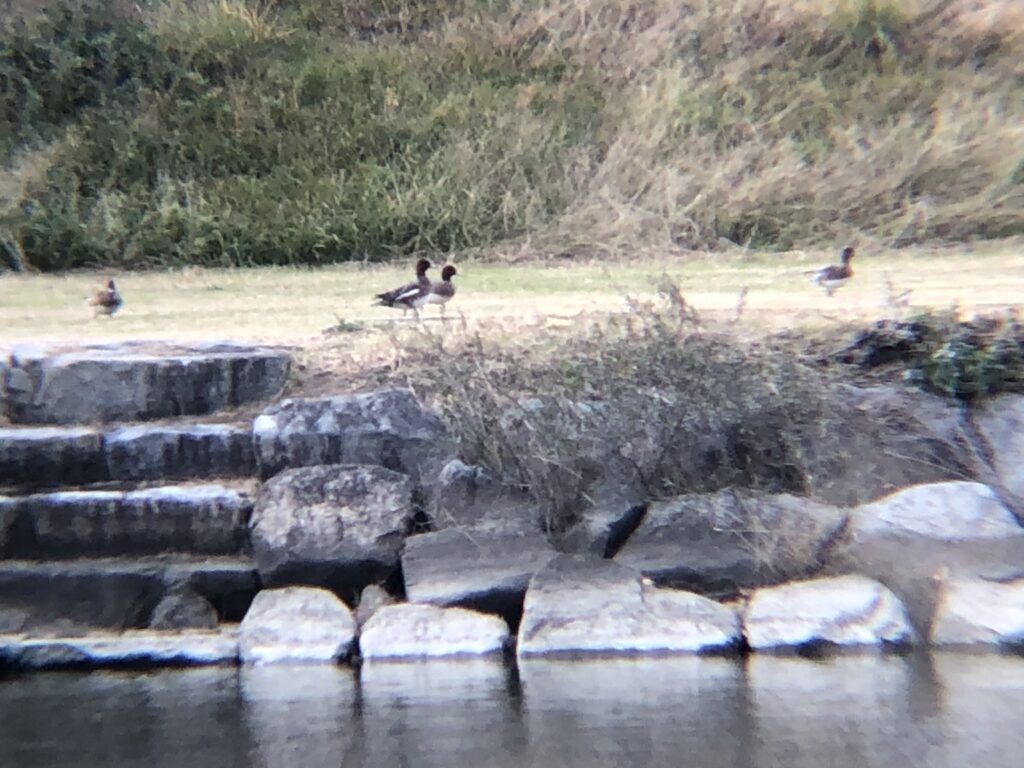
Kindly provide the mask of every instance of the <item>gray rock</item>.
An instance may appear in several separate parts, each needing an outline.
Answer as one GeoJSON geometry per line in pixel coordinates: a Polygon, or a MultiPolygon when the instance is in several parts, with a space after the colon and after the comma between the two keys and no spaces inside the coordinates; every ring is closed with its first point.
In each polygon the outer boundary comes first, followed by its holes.
{"type": "Polygon", "coordinates": [[[846,513],[838,508],[785,494],[762,496],[724,491],[714,494],[686,495],[652,503],[640,525],[615,557],[616,562],[642,572],[659,584],[719,596],[732,594],[743,588],[773,583],[814,573],[823,565],[827,549],[841,535],[846,523],[846,513]]]}
{"type": "Polygon", "coordinates": [[[355,613],[356,622],[361,628],[382,607],[394,604],[397,600],[377,584],[369,584],[362,590],[355,613]]]}
{"type": "Polygon", "coordinates": [[[252,505],[245,496],[217,485],[179,487],[167,486],[127,492],[109,491],[78,491],[30,495],[15,500],[15,522],[10,526],[5,552],[8,557],[29,559],[122,556],[138,556],[175,552],[217,555],[242,553],[247,545],[247,525],[252,505]]]}
{"type": "Polygon", "coordinates": [[[110,431],[104,436],[103,445],[105,462],[110,480],[125,481],[202,479],[217,477],[253,476],[257,473],[250,429],[221,424],[204,424],[183,426],[165,426],[147,425],[124,427],[110,431]]]}
{"type": "Polygon", "coordinates": [[[979,483],[961,481],[919,485],[905,489],[872,503],[860,506],[851,512],[851,532],[856,540],[888,535],[910,535],[946,541],[963,541],[975,539],[998,539],[1021,534],[1024,530],[990,488],[979,483]]]}
{"type": "Polygon", "coordinates": [[[1024,578],[1005,583],[955,576],[943,580],[932,625],[930,640],[933,645],[1008,647],[1024,648],[1024,578]]]}
{"type": "Polygon", "coordinates": [[[557,553],[545,537],[538,532],[530,534],[515,534],[450,528],[439,532],[416,535],[407,539],[402,555],[402,567],[408,599],[412,602],[445,605],[458,605],[501,614],[507,617],[517,614],[531,577],[548,563],[557,553]]]}
{"type": "Polygon", "coordinates": [[[215,629],[218,625],[218,618],[216,610],[208,600],[191,589],[186,587],[172,590],[166,593],[154,609],[148,626],[151,630],[215,629]]]}
{"type": "Polygon", "coordinates": [[[141,420],[212,413],[227,408],[274,398],[283,388],[290,366],[290,354],[280,350],[229,344],[197,345],[185,348],[159,343],[127,343],[95,345],[67,352],[57,348],[24,348],[12,350],[5,385],[6,416],[15,424],[65,424],[141,420]]]}
{"type": "Polygon", "coordinates": [[[599,654],[688,653],[730,649],[738,646],[740,639],[739,620],[735,613],[721,604],[689,592],[657,588],[644,582],[639,572],[605,560],[584,556],[561,555],[533,577],[525,601],[518,637],[518,655],[523,656],[542,654],[599,654]]]}
{"type": "Polygon", "coordinates": [[[541,513],[537,505],[527,495],[503,487],[486,469],[454,459],[444,465],[434,483],[430,513],[434,529],[463,528],[499,533],[526,534],[539,532],[542,526],[541,513]]]}
{"type": "Polygon", "coordinates": [[[363,628],[360,637],[360,650],[365,660],[428,657],[443,657],[500,653],[508,641],[509,633],[508,624],[501,618],[461,608],[445,608],[407,603],[382,607],[372,617],[363,628]]]}
{"type": "Polygon", "coordinates": [[[315,399],[284,400],[266,409],[253,423],[254,444],[261,478],[268,478],[287,468],[342,463],[373,464],[408,474],[417,480],[434,477],[452,453],[444,425],[436,415],[423,407],[409,390],[389,389],[370,393],[315,399]]]}
{"type": "Polygon", "coordinates": [[[253,511],[251,530],[254,553],[261,575],[268,585],[309,584],[329,586],[339,591],[360,589],[367,584],[385,580],[398,565],[400,547],[413,519],[413,482],[408,476],[378,466],[360,465],[331,465],[293,469],[283,472],[266,483],[253,511]]]}
{"type": "Polygon", "coordinates": [[[1024,503],[1024,395],[1004,394],[986,402],[973,413],[972,422],[985,443],[984,447],[1000,483],[1019,503],[1024,503]]]}
{"type": "Polygon", "coordinates": [[[93,635],[71,638],[32,638],[0,636],[0,666],[28,669],[146,667],[163,666],[188,666],[237,663],[238,657],[238,639],[233,631],[179,633],[148,631],[132,631],[114,635],[93,635]]]}
{"type": "Polygon", "coordinates": [[[262,591],[256,597],[241,624],[239,634],[242,661],[246,663],[332,663],[344,658],[355,640],[356,624],[351,612],[341,600],[327,590],[307,587],[289,587],[262,591]]]}
{"type": "Polygon", "coordinates": [[[0,633],[27,632],[34,634],[75,635],[100,629],[117,630],[147,627],[163,597],[174,590],[187,590],[199,595],[215,608],[218,616],[225,621],[240,621],[258,588],[258,579],[251,561],[233,558],[162,558],[56,561],[50,562],[0,561],[0,633]]]}
{"type": "Polygon", "coordinates": [[[849,575],[841,577],[817,579],[758,589],[751,596],[744,612],[743,631],[751,649],[795,648],[825,644],[848,646],[911,643],[915,635],[900,599],[883,585],[864,576],[849,575]]]}
{"type": "Polygon", "coordinates": [[[19,507],[17,500],[13,498],[0,495],[0,557],[5,557],[9,538],[16,521],[19,519],[18,513],[19,507]]]}
{"type": "Polygon", "coordinates": [[[0,484],[26,489],[105,482],[110,479],[104,459],[101,435],[95,430],[87,428],[26,427],[22,428],[0,429],[0,484]]]}

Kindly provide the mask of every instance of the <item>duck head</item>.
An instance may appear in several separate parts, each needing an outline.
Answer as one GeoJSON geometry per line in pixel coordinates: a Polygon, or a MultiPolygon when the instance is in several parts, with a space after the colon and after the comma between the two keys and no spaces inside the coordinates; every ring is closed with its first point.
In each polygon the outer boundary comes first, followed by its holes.
{"type": "Polygon", "coordinates": [[[446,265],[442,271],[442,279],[445,281],[451,281],[449,280],[458,273],[455,267],[451,265],[446,265]]]}
{"type": "Polygon", "coordinates": [[[415,270],[417,276],[423,276],[431,266],[431,263],[428,259],[422,258],[417,261],[416,265],[415,270]]]}
{"type": "Polygon", "coordinates": [[[843,264],[847,263],[854,257],[855,253],[854,248],[850,246],[846,246],[843,250],[841,254],[841,260],[843,264]]]}

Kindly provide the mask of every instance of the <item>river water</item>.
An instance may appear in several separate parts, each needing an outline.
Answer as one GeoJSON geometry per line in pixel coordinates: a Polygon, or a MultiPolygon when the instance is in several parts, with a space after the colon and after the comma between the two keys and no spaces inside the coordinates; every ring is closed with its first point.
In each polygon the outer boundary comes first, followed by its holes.
{"type": "Polygon", "coordinates": [[[667,767],[904,768],[1018,768],[1024,764],[1024,657],[935,653],[907,656],[845,656],[821,660],[754,656],[744,660],[704,658],[521,662],[517,672],[498,661],[428,662],[413,664],[369,664],[360,669],[309,667],[217,668],[149,672],[37,673],[0,678],[0,766],[26,768],[85,766],[167,768],[258,766],[282,768],[435,766],[439,768],[667,767]]]}

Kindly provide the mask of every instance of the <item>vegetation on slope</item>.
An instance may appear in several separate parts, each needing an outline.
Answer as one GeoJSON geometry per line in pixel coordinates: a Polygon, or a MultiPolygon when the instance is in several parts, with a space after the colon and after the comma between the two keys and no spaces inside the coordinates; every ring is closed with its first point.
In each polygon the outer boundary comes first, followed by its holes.
{"type": "Polygon", "coordinates": [[[1001,237],[1024,233],[1024,10],[1016,0],[721,0],[270,0],[20,1],[25,10],[0,24],[0,210],[0,252],[15,266],[45,270],[95,266],[311,264],[351,260],[380,260],[426,250],[517,249],[560,255],[598,255],[718,247],[723,241],[780,249],[853,237],[888,245],[1001,237]]]}

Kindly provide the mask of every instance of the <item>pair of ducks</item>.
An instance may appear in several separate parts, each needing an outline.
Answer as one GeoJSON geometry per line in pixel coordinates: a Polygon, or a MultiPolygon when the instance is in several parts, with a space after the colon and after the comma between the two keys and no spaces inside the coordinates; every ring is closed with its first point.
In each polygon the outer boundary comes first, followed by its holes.
{"type": "Polygon", "coordinates": [[[404,286],[376,295],[377,305],[403,309],[403,314],[411,308],[418,317],[418,310],[427,304],[440,304],[442,317],[444,313],[444,305],[455,296],[455,287],[450,279],[458,273],[453,265],[446,265],[442,270],[440,281],[431,281],[426,273],[432,266],[430,260],[420,258],[415,267],[416,280],[404,286]]]}

